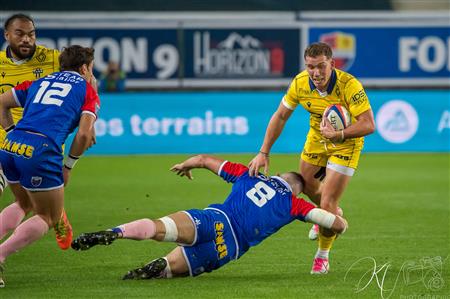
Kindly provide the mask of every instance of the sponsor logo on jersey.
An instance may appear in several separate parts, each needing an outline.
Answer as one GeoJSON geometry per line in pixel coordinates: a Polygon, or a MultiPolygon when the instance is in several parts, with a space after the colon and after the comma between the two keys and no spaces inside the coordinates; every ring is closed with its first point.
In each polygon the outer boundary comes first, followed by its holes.
{"type": "Polygon", "coordinates": [[[32,73],[34,74],[36,79],[40,78],[43,73],[44,72],[42,68],[35,68],[37,69],[33,69],[32,73]]]}
{"type": "Polygon", "coordinates": [[[335,155],[336,158],[346,161],[349,161],[351,158],[352,157],[340,155],[335,155]]]}
{"type": "Polygon", "coordinates": [[[214,239],[215,244],[215,248],[218,254],[218,258],[221,259],[227,256],[228,255],[227,246],[225,243],[224,234],[224,225],[222,222],[218,221],[214,223],[215,233],[215,241],[214,239]]]}
{"type": "Polygon", "coordinates": [[[36,60],[41,63],[45,61],[46,59],[46,55],[43,53],[41,53],[36,56],[36,60]]]}
{"type": "Polygon", "coordinates": [[[281,42],[274,40],[266,40],[262,41],[248,34],[242,35],[236,32],[230,33],[228,37],[223,40],[216,40],[211,36],[209,31],[203,32],[194,32],[194,71],[197,76],[205,77],[209,77],[213,76],[218,77],[262,77],[273,76],[275,77],[283,75],[285,62],[284,61],[285,54],[281,42]]]}
{"type": "Polygon", "coordinates": [[[351,100],[355,105],[359,105],[367,101],[367,96],[364,90],[365,89],[361,89],[358,93],[354,94],[351,100]]]}
{"type": "Polygon", "coordinates": [[[411,139],[417,132],[419,121],[418,115],[415,109],[408,103],[402,100],[393,100],[384,104],[378,111],[376,117],[376,122],[377,130],[383,139],[384,138],[388,142],[397,144],[404,143],[411,139]]]}
{"type": "Polygon", "coordinates": [[[336,68],[346,71],[351,67],[354,61],[356,54],[356,37],[352,34],[346,33],[339,31],[331,32],[320,35],[319,40],[330,45],[333,51],[333,56],[335,63],[336,68]]]}
{"type": "Polygon", "coordinates": [[[303,151],[303,155],[304,155],[310,159],[311,159],[315,160],[319,158],[318,154],[309,153],[305,151],[303,151]]]}
{"type": "Polygon", "coordinates": [[[34,148],[33,146],[26,144],[13,141],[10,141],[10,140],[6,138],[1,146],[0,150],[1,150],[14,154],[18,156],[22,156],[28,159],[32,157],[33,156],[34,148]]]}

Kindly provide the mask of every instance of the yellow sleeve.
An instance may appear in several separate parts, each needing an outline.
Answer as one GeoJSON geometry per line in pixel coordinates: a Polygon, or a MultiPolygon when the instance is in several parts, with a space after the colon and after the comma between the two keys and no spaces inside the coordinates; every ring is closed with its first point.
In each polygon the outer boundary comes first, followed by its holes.
{"type": "Polygon", "coordinates": [[[56,72],[60,71],[59,57],[60,53],[58,50],[54,49],[53,52],[54,60],[53,58],[54,68],[54,72],[56,72]]]}
{"type": "Polygon", "coordinates": [[[353,79],[349,81],[345,87],[345,98],[348,105],[350,114],[355,117],[370,109],[371,109],[370,103],[366,93],[361,83],[357,79],[353,78],[353,79]]]}
{"type": "Polygon", "coordinates": [[[290,84],[286,93],[283,98],[283,103],[285,107],[291,110],[294,110],[297,106],[299,104],[297,100],[298,98],[296,84],[296,78],[294,78],[290,84]]]}

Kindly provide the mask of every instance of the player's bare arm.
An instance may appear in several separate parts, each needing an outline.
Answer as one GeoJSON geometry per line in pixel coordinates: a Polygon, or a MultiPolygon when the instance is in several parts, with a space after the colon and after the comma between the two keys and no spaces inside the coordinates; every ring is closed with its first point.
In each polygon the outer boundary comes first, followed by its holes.
{"type": "Polygon", "coordinates": [[[95,130],[93,129],[95,121],[95,117],[93,115],[86,113],[81,115],[79,124],[79,128],[70,148],[69,154],[64,165],[63,171],[64,183],[65,187],[67,185],[70,177],[70,172],[75,164],[79,158],[84,152],[87,149],[92,145],[93,140],[95,140],[95,130]]]}
{"type": "Polygon", "coordinates": [[[92,134],[94,134],[93,125],[94,127],[95,117],[92,115],[87,113],[83,113],[80,119],[78,131],[71,146],[69,153],[73,156],[81,156],[87,148],[91,145],[92,139],[92,134]]]}
{"type": "Polygon", "coordinates": [[[197,155],[188,159],[181,163],[176,164],[169,169],[174,172],[181,177],[185,176],[192,181],[193,178],[191,170],[197,168],[203,168],[207,169],[216,174],[218,174],[220,167],[225,160],[219,158],[208,155],[200,154],[202,155],[197,155]]]}
{"type": "Polygon", "coordinates": [[[18,107],[18,105],[14,98],[12,91],[8,91],[3,94],[0,95],[0,124],[7,132],[7,129],[14,125],[13,119],[11,113],[9,109],[11,108],[18,107]]]}
{"type": "Polygon", "coordinates": [[[372,109],[370,109],[355,117],[357,121],[345,129],[344,132],[345,138],[354,138],[366,136],[373,133],[375,130],[375,124],[374,117],[372,109]]]}
{"type": "Polygon", "coordinates": [[[249,164],[249,174],[252,176],[256,176],[258,173],[260,168],[264,166],[264,173],[268,176],[269,166],[269,154],[271,149],[273,145],[280,135],[287,121],[290,117],[293,111],[289,109],[284,106],[283,102],[280,102],[279,106],[277,110],[272,116],[266,131],[265,137],[259,153],[257,154],[249,164]]]}
{"type": "Polygon", "coordinates": [[[320,126],[322,136],[326,138],[335,143],[338,143],[350,138],[354,138],[366,136],[374,132],[375,130],[375,125],[373,113],[371,109],[370,109],[355,117],[358,120],[352,124],[348,127],[341,131],[337,131],[333,128],[331,124],[327,119],[323,119],[320,126]]]}

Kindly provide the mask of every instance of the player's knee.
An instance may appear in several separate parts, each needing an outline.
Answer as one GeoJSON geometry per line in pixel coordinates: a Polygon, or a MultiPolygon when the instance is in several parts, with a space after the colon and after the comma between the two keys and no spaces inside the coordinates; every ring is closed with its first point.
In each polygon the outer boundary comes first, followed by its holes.
{"type": "Polygon", "coordinates": [[[32,211],[32,205],[30,201],[26,200],[17,200],[17,198],[16,197],[16,202],[25,213],[26,214],[27,214],[32,211]]]}
{"type": "Polygon", "coordinates": [[[321,192],[320,194],[319,190],[315,190],[307,189],[305,188],[303,192],[303,193],[307,195],[309,199],[315,203],[315,204],[320,205],[321,201],[321,192]]]}
{"type": "Polygon", "coordinates": [[[54,227],[59,220],[60,217],[58,217],[46,214],[37,214],[42,220],[46,222],[49,227],[54,227]]]}
{"type": "Polygon", "coordinates": [[[171,242],[176,242],[178,238],[178,230],[177,226],[175,222],[171,217],[166,216],[159,219],[158,219],[162,224],[164,228],[164,232],[158,232],[158,236],[157,240],[171,242]]]}

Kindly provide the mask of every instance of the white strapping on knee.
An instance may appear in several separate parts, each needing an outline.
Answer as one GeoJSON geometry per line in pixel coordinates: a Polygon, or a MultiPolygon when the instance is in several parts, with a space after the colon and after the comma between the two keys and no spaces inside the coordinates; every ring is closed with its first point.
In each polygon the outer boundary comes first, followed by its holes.
{"type": "Polygon", "coordinates": [[[159,220],[164,224],[166,233],[165,234],[163,241],[174,242],[176,242],[178,237],[178,230],[176,224],[174,220],[167,216],[160,218],[159,220]]]}
{"type": "Polygon", "coordinates": [[[336,217],[335,215],[329,212],[319,208],[314,208],[306,215],[305,220],[319,225],[319,226],[330,229],[332,227],[336,217]]]}

